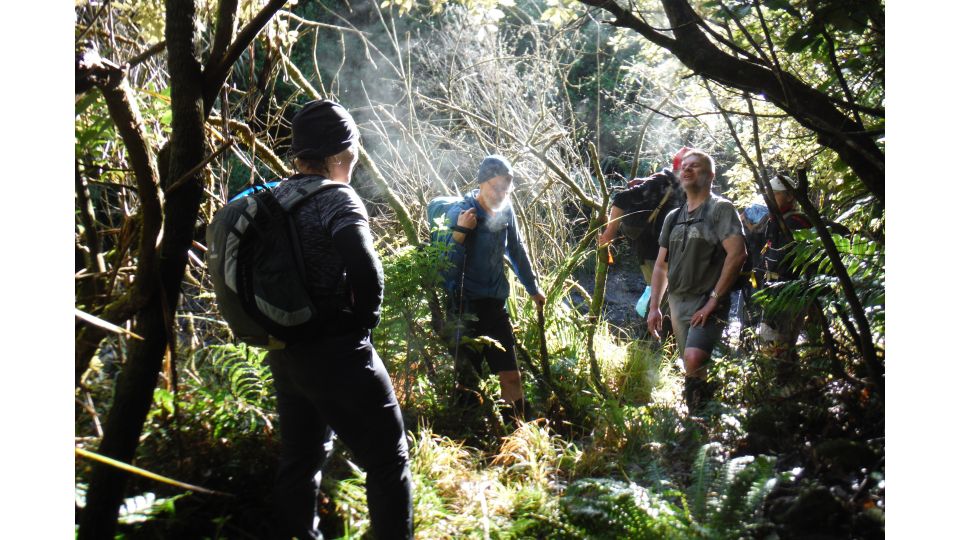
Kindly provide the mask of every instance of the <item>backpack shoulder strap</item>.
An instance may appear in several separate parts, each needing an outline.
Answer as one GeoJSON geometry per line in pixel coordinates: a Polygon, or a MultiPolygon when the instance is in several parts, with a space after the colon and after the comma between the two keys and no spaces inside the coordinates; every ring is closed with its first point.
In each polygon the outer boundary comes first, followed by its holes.
{"type": "Polygon", "coordinates": [[[680,211],[680,206],[675,211],[670,214],[668,214],[663,225],[663,229],[667,229],[668,238],[671,233],[672,229],[675,225],[679,215],[680,211]]]}
{"type": "MultiPolygon", "coordinates": [[[[662,229],[666,231],[667,237],[669,242],[670,236],[678,218],[680,211],[684,204],[682,203],[680,207],[675,208],[672,212],[666,216],[662,229]]],[[[668,250],[666,261],[669,262],[670,256],[668,250]]],[[[659,245],[659,235],[657,235],[659,245]]]]}
{"type": "Polygon", "coordinates": [[[665,193],[654,210],[653,210],[648,218],[648,223],[654,223],[658,215],[661,211],[670,198],[673,192],[673,186],[669,185],[665,193]]]}
{"type": "Polygon", "coordinates": [[[320,177],[316,177],[315,179],[300,187],[294,190],[279,201],[285,211],[290,212],[300,204],[319,192],[329,189],[340,188],[350,188],[345,184],[320,177]]]}
{"type": "MultiPolygon", "coordinates": [[[[461,211],[465,211],[473,208],[473,204],[468,200],[466,196],[462,196],[456,201],[447,208],[445,213],[449,213],[450,208],[456,207],[461,211]]],[[[456,219],[454,219],[454,224],[456,224],[456,219]]]]}

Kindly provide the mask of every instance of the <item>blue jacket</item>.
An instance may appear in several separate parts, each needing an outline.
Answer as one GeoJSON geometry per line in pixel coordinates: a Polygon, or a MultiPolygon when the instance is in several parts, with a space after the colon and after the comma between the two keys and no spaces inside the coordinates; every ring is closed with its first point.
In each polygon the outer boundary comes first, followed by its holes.
{"type": "Polygon", "coordinates": [[[506,299],[509,295],[509,287],[503,263],[505,254],[519,280],[529,294],[534,295],[540,292],[525,246],[520,236],[516,218],[511,205],[507,205],[491,219],[476,199],[478,193],[476,189],[464,197],[463,203],[451,206],[446,215],[446,222],[449,227],[456,225],[459,212],[475,207],[477,216],[477,227],[468,235],[462,245],[452,239],[452,232],[440,237],[451,246],[446,255],[452,264],[443,272],[444,286],[447,290],[455,293],[459,291],[461,271],[463,272],[463,289],[465,298],[471,299],[484,298],[506,299]]]}

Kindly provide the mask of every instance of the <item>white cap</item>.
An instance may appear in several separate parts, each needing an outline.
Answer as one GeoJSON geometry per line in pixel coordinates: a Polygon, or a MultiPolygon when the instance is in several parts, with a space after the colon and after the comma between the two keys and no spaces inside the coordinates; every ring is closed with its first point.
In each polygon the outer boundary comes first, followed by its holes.
{"type": "Polygon", "coordinates": [[[784,181],[792,187],[796,188],[796,183],[793,179],[786,175],[782,174],[778,174],[778,175],[771,179],[770,182],[773,191],[788,191],[788,188],[784,185],[784,181]]]}

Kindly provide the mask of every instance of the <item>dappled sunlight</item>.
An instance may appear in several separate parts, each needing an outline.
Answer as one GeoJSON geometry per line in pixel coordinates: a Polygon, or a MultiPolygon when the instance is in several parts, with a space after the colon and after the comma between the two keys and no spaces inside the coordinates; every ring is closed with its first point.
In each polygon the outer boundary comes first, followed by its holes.
{"type": "MultiPolygon", "coordinates": [[[[272,335],[259,343],[290,350],[310,349],[330,372],[371,366],[328,354],[326,340],[365,334],[388,372],[409,444],[416,538],[882,538],[885,533],[885,3],[833,0],[720,3],[677,0],[644,3],[641,17],[631,1],[386,0],[344,7],[334,2],[77,2],[75,6],[75,488],[77,538],[265,538],[278,534],[271,492],[284,440],[314,428],[281,425],[268,353],[223,319],[233,306],[212,285],[221,246],[206,240],[215,216],[233,196],[293,176],[293,117],[307,102],[329,98],[345,104],[357,123],[359,143],[316,164],[299,155],[296,167],[334,178],[350,166],[348,226],[317,225],[332,287],[307,270],[301,225],[283,283],[319,285],[296,297],[337,312],[286,343],[272,335]],[[662,342],[650,338],[642,295],[661,247],[659,217],[701,192],[687,188],[700,180],[729,202],[728,238],[738,237],[733,216],[743,214],[748,262],[723,290],[696,289],[688,301],[719,304],[734,291],[728,323],[705,365],[707,378],[687,377],[677,338],[665,321],[662,342]],[[502,154],[512,165],[512,181],[496,180],[501,210],[483,219],[517,218],[502,262],[498,255],[479,275],[506,275],[508,322],[495,346],[512,330],[519,373],[481,363],[479,374],[453,346],[470,314],[456,311],[469,274],[451,277],[456,247],[438,238],[478,239],[427,213],[434,200],[457,201],[483,184],[476,166],[488,154],[502,154]],[[714,157],[715,174],[666,183],[678,148],[698,148],[714,157]],[[341,242],[360,229],[368,287],[341,242]],[[629,216],[615,214],[625,192],[645,194],[629,216]],[[664,193],[630,191],[656,175],[664,193]],[[522,243],[530,264],[513,259],[522,243]]],[[[362,538],[371,531],[364,471],[341,440],[325,463],[317,506],[321,531],[327,538],[362,538]]],[[[352,384],[337,389],[361,399],[371,390],[352,384]]],[[[738,238],[718,256],[739,259],[738,238]]],[[[665,294],[683,295],[682,279],[673,279],[665,294]]],[[[688,349],[690,370],[703,358],[688,349]]]]}

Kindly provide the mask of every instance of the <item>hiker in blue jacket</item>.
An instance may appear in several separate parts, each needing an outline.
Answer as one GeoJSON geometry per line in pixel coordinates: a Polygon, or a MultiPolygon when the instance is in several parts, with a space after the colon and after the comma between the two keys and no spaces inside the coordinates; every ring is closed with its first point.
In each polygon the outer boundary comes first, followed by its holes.
{"type": "Polygon", "coordinates": [[[366,473],[366,495],[374,537],[381,539],[413,539],[411,477],[404,426],[390,377],[371,342],[371,330],[379,324],[383,287],[382,267],[372,242],[366,209],[349,184],[359,153],[359,133],[351,115],[340,105],[328,100],[308,102],[293,119],[293,164],[298,172],[275,188],[278,197],[321,179],[341,184],[313,196],[295,209],[292,215],[299,234],[308,289],[314,302],[336,311],[313,338],[270,351],[267,356],[276,388],[281,440],[281,455],[273,498],[278,523],[277,538],[324,538],[318,528],[317,502],[320,484],[320,471],[333,449],[333,432],[349,448],[354,459],[366,473]]]}
{"type": "Polygon", "coordinates": [[[524,396],[514,348],[515,342],[506,307],[509,289],[504,262],[505,255],[517,278],[541,310],[546,300],[531,265],[510,201],[510,194],[513,190],[513,172],[510,162],[501,155],[489,155],[481,162],[477,176],[479,187],[464,197],[463,203],[450,207],[445,219],[452,233],[444,237],[451,247],[448,252],[451,264],[444,273],[444,286],[448,294],[448,315],[457,327],[453,344],[455,359],[468,361],[476,372],[472,374],[461,372],[458,391],[470,394],[476,382],[473,376],[482,373],[482,360],[486,360],[492,373],[498,373],[502,398],[505,403],[504,418],[508,423],[527,419],[529,414],[524,396]],[[485,345],[479,351],[474,347],[461,345],[461,337],[474,337],[485,336],[495,339],[502,346],[485,345]]]}

